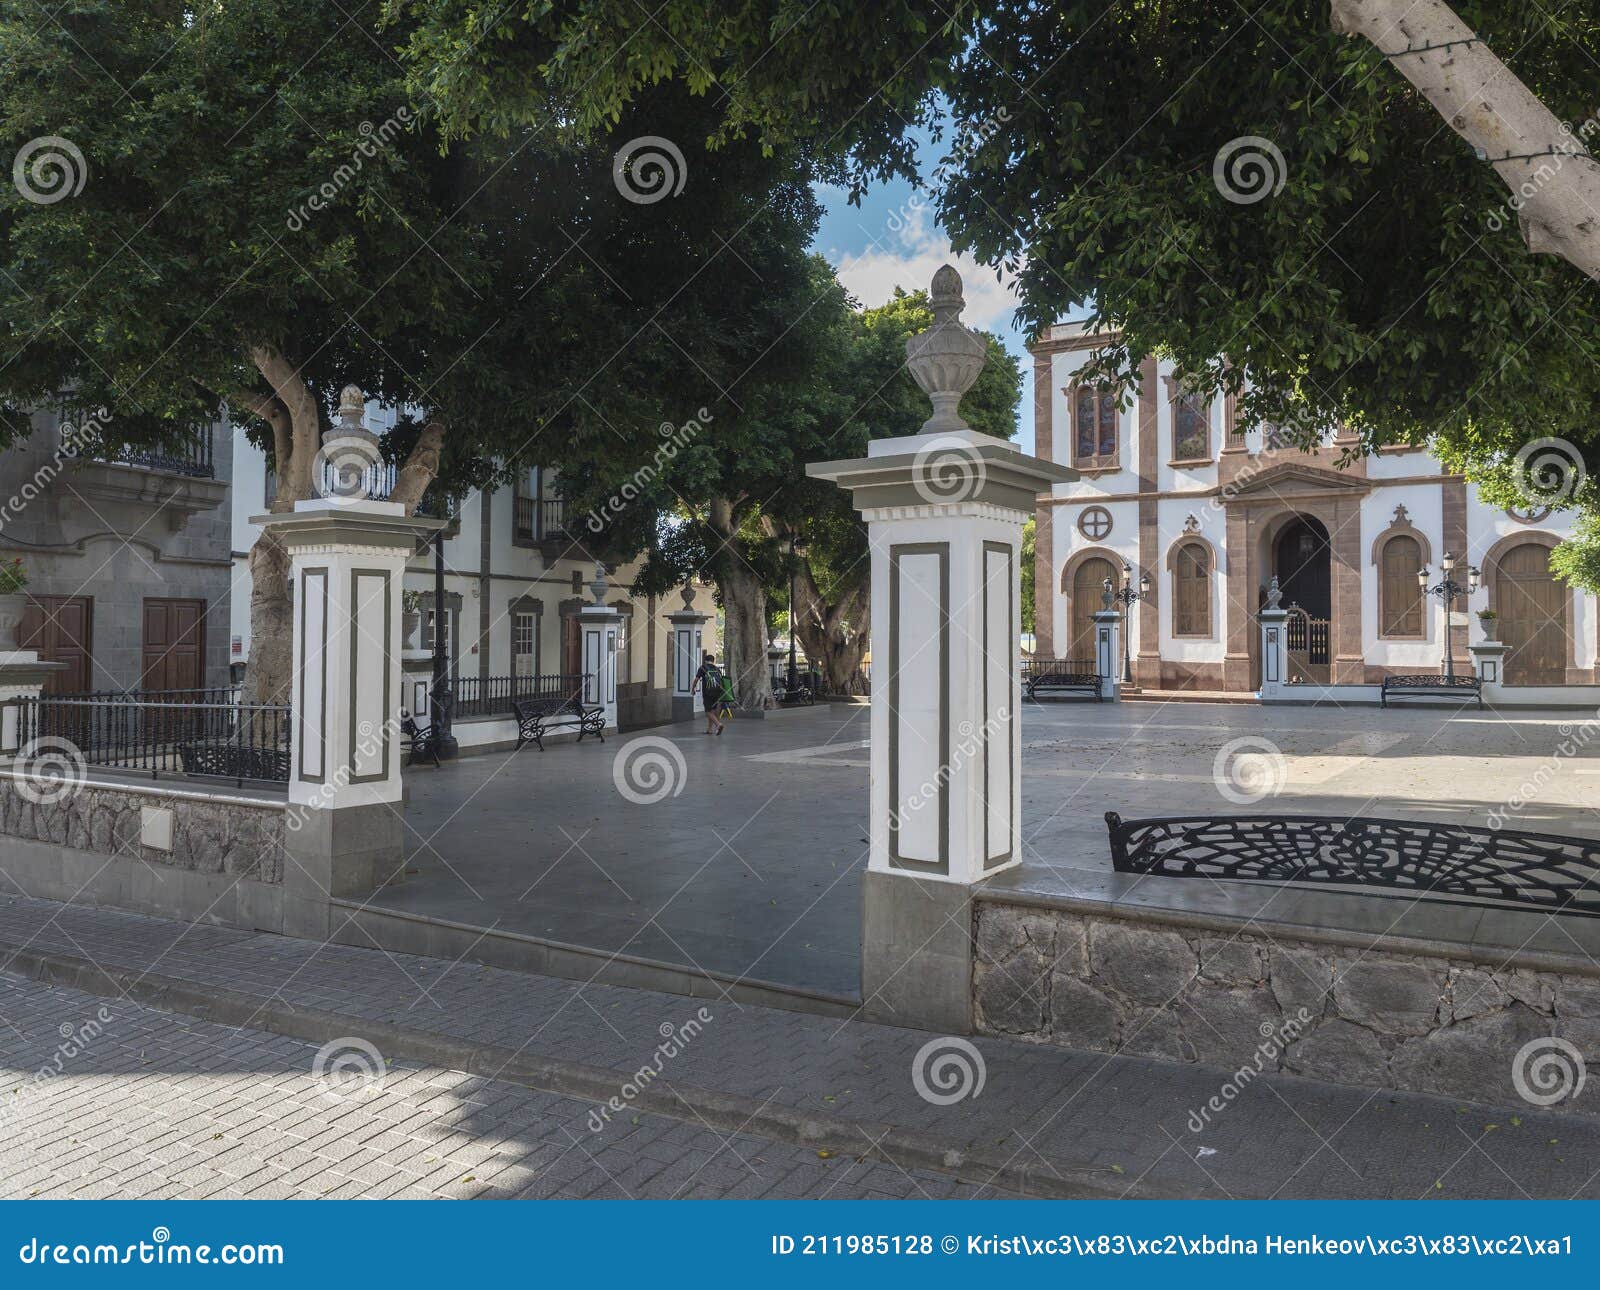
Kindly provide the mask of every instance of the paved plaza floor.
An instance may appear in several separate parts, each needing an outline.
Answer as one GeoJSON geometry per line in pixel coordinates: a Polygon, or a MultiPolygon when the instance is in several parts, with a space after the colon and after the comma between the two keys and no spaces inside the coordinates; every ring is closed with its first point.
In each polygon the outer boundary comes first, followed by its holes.
{"type": "MultiPolygon", "coordinates": [[[[594,741],[476,757],[408,773],[409,880],[370,899],[373,906],[845,997],[859,990],[860,877],[866,858],[868,708],[839,704],[735,723],[723,738],[705,737],[698,722],[594,741]],[[652,752],[665,779],[623,793],[615,773],[652,752]]],[[[1450,709],[1067,702],[1025,705],[1022,765],[1024,866],[1006,882],[1039,890],[1082,890],[1111,878],[1104,812],[1141,816],[1245,811],[1388,817],[1600,837],[1600,723],[1589,713],[1450,709]]]]}

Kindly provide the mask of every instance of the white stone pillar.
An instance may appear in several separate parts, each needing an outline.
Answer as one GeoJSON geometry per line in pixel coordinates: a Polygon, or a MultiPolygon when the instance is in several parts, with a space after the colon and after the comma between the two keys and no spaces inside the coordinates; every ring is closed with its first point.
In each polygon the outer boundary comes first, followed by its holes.
{"type": "Polygon", "coordinates": [[[1020,538],[1040,492],[1078,477],[1074,470],[1022,454],[1012,443],[975,432],[958,416],[960,398],[980,374],[987,352],[985,341],[960,324],[960,278],[948,265],[933,277],[933,328],[907,340],[908,367],[934,406],[919,435],[873,441],[865,458],[808,465],[808,474],[846,487],[867,524],[871,558],[873,655],[870,720],[869,863],[863,893],[862,1008],[868,1017],[958,1032],[972,1027],[972,885],[1020,864],[1020,538]]]}
{"type": "MultiPolygon", "coordinates": [[[[1258,614],[1261,636],[1261,684],[1257,695],[1262,702],[1282,701],[1286,696],[1284,692],[1288,679],[1287,621],[1289,612],[1275,606],[1261,609],[1258,614]]],[[[1273,586],[1276,591],[1276,579],[1273,586]]]]}
{"type": "Polygon", "coordinates": [[[316,500],[297,502],[294,512],[257,517],[254,522],[276,529],[290,553],[294,603],[291,747],[284,932],[293,935],[327,936],[330,925],[329,898],[367,892],[396,877],[403,864],[401,762],[397,716],[402,694],[401,594],[405,564],[441,524],[438,520],[406,516],[398,503],[316,500]]]}
{"type": "Polygon", "coordinates": [[[50,673],[65,669],[65,664],[44,661],[34,650],[0,650],[0,764],[14,761],[23,742],[23,708],[28,701],[39,698],[50,673]]]}
{"type": "Polygon", "coordinates": [[[1481,694],[1485,703],[1492,706],[1502,698],[1504,681],[1503,659],[1509,647],[1504,643],[1491,640],[1485,640],[1470,645],[1469,649],[1473,659],[1475,672],[1480,682],[1481,694]]]}
{"type": "Polygon", "coordinates": [[[621,612],[603,602],[609,589],[603,563],[596,563],[594,579],[587,585],[595,600],[578,611],[580,630],[582,667],[584,678],[581,696],[585,708],[604,708],[604,729],[616,729],[618,713],[617,688],[617,658],[621,632],[622,617],[621,612]]]}
{"type": "Polygon", "coordinates": [[[685,609],[666,615],[672,630],[671,667],[671,686],[672,714],[675,721],[693,719],[695,700],[693,690],[694,677],[702,661],[704,649],[704,625],[710,616],[692,610],[687,592],[685,609]]]}
{"type": "Polygon", "coordinates": [[[1099,674],[1102,700],[1119,700],[1122,680],[1122,647],[1120,642],[1122,627],[1122,613],[1110,608],[1094,612],[1091,617],[1095,625],[1096,657],[1096,669],[1099,674]]]}

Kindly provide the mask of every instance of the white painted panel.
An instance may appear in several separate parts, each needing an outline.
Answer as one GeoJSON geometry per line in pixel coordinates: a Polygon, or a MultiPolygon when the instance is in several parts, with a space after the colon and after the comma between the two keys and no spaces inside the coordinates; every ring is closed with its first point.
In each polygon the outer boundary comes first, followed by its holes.
{"type": "Polygon", "coordinates": [[[299,716],[300,758],[299,775],[320,780],[326,774],[325,763],[327,661],[323,652],[327,633],[327,571],[306,572],[302,578],[300,601],[302,625],[303,656],[300,660],[300,693],[296,711],[299,716]]]}
{"type": "Polygon", "coordinates": [[[900,555],[898,656],[892,663],[899,675],[899,701],[897,710],[898,784],[900,801],[893,806],[900,812],[899,853],[903,858],[934,863],[940,859],[939,839],[942,797],[940,726],[942,701],[941,650],[944,644],[940,608],[942,556],[934,553],[913,553],[900,555]]]}
{"type": "Polygon", "coordinates": [[[361,573],[354,575],[354,642],[355,660],[352,695],[355,724],[355,742],[351,752],[351,773],[354,780],[383,775],[386,771],[388,705],[385,697],[389,663],[389,631],[392,623],[388,575],[381,573],[361,573]]]}
{"type": "Polygon", "coordinates": [[[987,550],[984,555],[985,602],[984,654],[986,709],[984,713],[983,742],[987,845],[985,859],[995,859],[1011,852],[1011,746],[1010,729],[1011,677],[1016,666],[1011,617],[1011,562],[1006,552],[987,550]]]}
{"type": "Polygon", "coordinates": [[[600,629],[588,629],[583,632],[583,650],[585,678],[584,685],[584,700],[586,704],[597,705],[603,702],[600,689],[601,679],[601,651],[603,647],[603,637],[600,629]]]}

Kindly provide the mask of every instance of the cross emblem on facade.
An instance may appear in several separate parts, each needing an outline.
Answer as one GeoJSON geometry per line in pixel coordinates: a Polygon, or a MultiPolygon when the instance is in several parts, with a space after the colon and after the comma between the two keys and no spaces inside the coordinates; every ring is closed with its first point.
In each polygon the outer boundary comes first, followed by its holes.
{"type": "Polygon", "coordinates": [[[1109,511],[1101,506],[1092,506],[1085,509],[1080,518],[1078,526],[1084,537],[1096,542],[1101,541],[1110,534],[1112,527],[1112,518],[1109,511]]]}

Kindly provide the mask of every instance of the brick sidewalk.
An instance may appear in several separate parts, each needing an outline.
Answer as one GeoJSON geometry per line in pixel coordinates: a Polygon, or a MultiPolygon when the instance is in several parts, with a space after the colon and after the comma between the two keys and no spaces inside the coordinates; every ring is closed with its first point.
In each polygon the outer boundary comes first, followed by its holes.
{"type": "MultiPolygon", "coordinates": [[[[1218,1093],[1224,1074],[1207,1068],[978,1038],[987,1076],[981,1095],[941,1107],[922,1098],[912,1082],[913,1059],[934,1036],[917,1031],[712,1000],[705,1029],[668,1061],[653,1093],[670,1092],[684,1103],[683,1120],[720,1094],[814,1118],[822,1126],[891,1125],[1047,1176],[1092,1181],[1089,1191],[1169,1195],[1320,1197],[1591,1197],[1599,1195],[1600,1123],[1521,1108],[1494,1111],[1422,1095],[1373,1093],[1289,1077],[1261,1077],[1244,1089],[1200,1136],[1188,1131],[1190,1112],[1218,1093]]],[[[702,1000],[540,977],[471,965],[172,922],[123,913],[12,898],[0,902],[0,964],[16,971],[15,948],[91,961],[101,968],[258,997],[265,1012],[270,1004],[335,1013],[359,1037],[363,1027],[398,1026],[417,1038],[494,1046],[551,1064],[581,1063],[623,1080],[653,1057],[665,1027],[681,1026],[696,1015],[702,1000]]]]}

